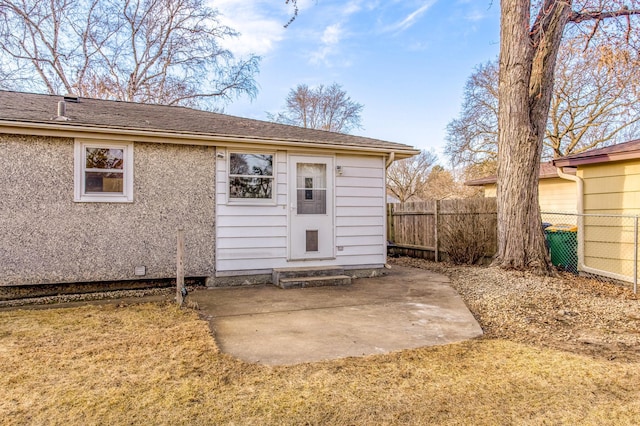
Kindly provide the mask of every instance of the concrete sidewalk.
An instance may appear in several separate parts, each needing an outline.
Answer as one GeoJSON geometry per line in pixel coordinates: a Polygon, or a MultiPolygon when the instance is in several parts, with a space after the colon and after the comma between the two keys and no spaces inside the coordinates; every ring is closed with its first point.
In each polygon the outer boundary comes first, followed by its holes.
{"type": "Polygon", "coordinates": [[[451,343],[481,336],[482,330],[459,296],[450,286],[447,277],[429,271],[394,266],[385,277],[356,279],[350,286],[306,288],[285,290],[272,286],[208,289],[198,289],[188,295],[210,319],[210,324],[218,345],[222,351],[245,361],[271,365],[286,365],[346,357],[386,353],[398,350],[451,343]]]}

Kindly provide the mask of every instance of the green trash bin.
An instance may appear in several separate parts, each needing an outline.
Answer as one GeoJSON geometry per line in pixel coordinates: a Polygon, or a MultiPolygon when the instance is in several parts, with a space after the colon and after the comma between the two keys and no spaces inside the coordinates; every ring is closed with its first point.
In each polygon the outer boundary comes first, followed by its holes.
{"type": "Polygon", "coordinates": [[[575,225],[563,224],[558,224],[545,228],[545,236],[549,247],[552,264],[560,268],[573,273],[577,273],[577,228],[575,225]]]}

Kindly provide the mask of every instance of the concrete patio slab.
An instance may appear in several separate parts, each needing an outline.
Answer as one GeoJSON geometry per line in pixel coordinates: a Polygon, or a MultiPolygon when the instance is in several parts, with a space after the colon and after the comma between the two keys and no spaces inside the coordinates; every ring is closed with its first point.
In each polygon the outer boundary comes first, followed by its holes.
{"type": "Polygon", "coordinates": [[[269,365],[286,365],[347,357],[386,353],[399,350],[452,343],[480,336],[483,331],[445,276],[424,270],[394,266],[385,277],[355,279],[350,286],[306,288],[284,290],[274,286],[204,289],[195,290],[189,296],[210,319],[210,325],[220,349],[244,361],[269,365]]]}

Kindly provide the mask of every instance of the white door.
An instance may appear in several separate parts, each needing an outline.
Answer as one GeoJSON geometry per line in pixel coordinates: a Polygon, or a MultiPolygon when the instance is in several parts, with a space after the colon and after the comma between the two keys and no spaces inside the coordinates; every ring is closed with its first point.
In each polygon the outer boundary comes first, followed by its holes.
{"type": "Polygon", "coordinates": [[[334,257],[334,227],[333,188],[334,180],[333,157],[297,156],[290,156],[289,160],[290,216],[290,259],[326,259],[334,257]]]}

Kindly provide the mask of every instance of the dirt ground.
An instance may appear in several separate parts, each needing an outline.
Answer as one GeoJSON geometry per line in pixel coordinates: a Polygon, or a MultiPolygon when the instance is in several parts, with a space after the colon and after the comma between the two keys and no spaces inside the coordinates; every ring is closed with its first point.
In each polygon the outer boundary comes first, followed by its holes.
{"type": "Polygon", "coordinates": [[[391,264],[428,269],[450,276],[452,286],[458,291],[482,327],[486,338],[506,339],[521,343],[586,355],[601,359],[631,362],[640,362],[640,301],[630,288],[564,273],[554,278],[537,276],[515,271],[505,271],[494,267],[457,266],[410,258],[390,259],[391,264]]]}

